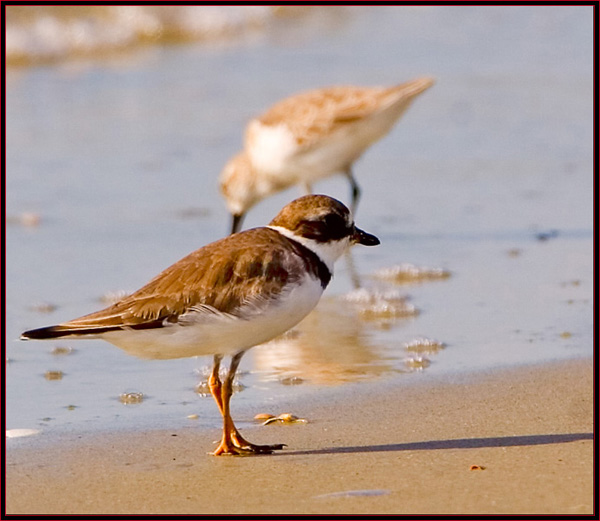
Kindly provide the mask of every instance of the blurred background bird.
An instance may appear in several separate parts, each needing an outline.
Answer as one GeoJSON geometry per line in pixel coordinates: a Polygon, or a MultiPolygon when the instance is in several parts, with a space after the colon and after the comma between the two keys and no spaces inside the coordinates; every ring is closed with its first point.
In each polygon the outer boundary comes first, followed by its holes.
{"type": "Polygon", "coordinates": [[[246,127],[243,150],[228,161],[220,175],[220,188],[232,217],[231,234],[240,230],[245,215],[249,209],[264,198],[300,183],[307,193],[312,193],[312,184],[318,180],[340,172],[346,176],[351,186],[351,211],[355,213],[361,191],[352,172],[353,164],[367,148],[388,133],[416,97],[433,85],[435,81],[432,77],[422,77],[391,87],[372,87],[338,86],[315,89],[294,95],[278,102],[263,114],[251,120],[246,127]]]}

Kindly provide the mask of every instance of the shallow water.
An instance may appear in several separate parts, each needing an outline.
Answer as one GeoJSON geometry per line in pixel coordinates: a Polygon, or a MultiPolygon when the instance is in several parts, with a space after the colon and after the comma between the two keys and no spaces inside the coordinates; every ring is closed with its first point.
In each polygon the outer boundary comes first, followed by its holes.
{"type": "MultiPolygon", "coordinates": [[[[367,295],[380,296],[379,308],[352,293],[351,265],[343,258],[320,306],[290,335],[249,352],[242,363],[241,390],[233,400],[234,412],[250,419],[255,412],[281,413],[277,403],[337,387],[357,393],[365,383],[464,372],[483,372],[506,366],[592,356],[593,204],[592,7],[557,7],[396,7],[312,8],[297,16],[276,17],[242,36],[165,45],[141,43],[120,52],[65,56],[42,65],[7,68],[6,283],[7,428],[53,432],[160,426],[219,426],[217,407],[194,390],[211,361],[206,358],[165,361],[140,361],[101,341],[63,342],[19,342],[22,330],[57,323],[101,308],[106,293],[135,290],[174,260],[225,234],[230,224],[215,181],[227,158],[240,148],[243,124],[277,99],[302,89],[331,84],[392,84],[423,75],[434,75],[439,82],[416,101],[390,135],[372,147],[354,168],[364,190],[356,220],[360,227],[380,237],[378,248],[355,248],[351,257],[367,295]],[[378,271],[405,263],[448,270],[451,277],[406,284],[374,276],[378,271]],[[142,403],[124,405],[119,397],[125,392],[142,392],[142,403]],[[444,345],[430,350],[410,343],[423,337],[444,345]],[[52,354],[56,346],[72,346],[73,352],[52,354]],[[60,379],[46,373],[61,370],[60,379]]],[[[258,204],[247,217],[246,227],[264,224],[300,190],[292,189],[258,204]]],[[[340,176],[317,184],[315,189],[348,201],[348,185],[340,176]]]]}

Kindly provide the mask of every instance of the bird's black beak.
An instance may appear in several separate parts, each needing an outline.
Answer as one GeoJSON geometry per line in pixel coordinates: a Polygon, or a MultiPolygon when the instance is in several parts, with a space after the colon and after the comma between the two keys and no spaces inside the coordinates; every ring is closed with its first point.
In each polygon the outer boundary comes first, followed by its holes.
{"type": "Polygon", "coordinates": [[[366,246],[372,246],[379,245],[380,241],[377,237],[362,230],[358,228],[355,228],[355,232],[352,238],[354,243],[362,244],[366,246]]]}
{"type": "Polygon", "coordinates": [[[232,214],[232,221],[231,234],[238,233],[236,232],[240,231],[241,226],[244,216],[244,214],[232,214]]]}

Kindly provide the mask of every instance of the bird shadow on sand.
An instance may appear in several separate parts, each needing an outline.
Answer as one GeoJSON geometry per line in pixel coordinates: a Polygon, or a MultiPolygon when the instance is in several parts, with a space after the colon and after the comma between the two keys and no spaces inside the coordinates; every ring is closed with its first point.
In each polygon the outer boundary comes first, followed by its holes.
{"type": "Polygon", "coordinates": [[[550,434],[477,438],[468,438],[401,443],[376,445],[333,447],[311,450],[293,451],[278,453],[279,456],[316,455],[323,454],[369,453],[382,452],[390,452],[428,450],[467,449],[503,447],[532,446],[565,443],[586,440],[593,440],[593,433],[569,433],[565,434],[550,434]]]}

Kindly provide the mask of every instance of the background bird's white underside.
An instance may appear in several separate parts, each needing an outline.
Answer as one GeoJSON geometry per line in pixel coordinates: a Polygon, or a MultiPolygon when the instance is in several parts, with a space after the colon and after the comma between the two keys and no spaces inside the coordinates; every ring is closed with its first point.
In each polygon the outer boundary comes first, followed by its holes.
{"type": "Polygon", "coordinates": [[[349,123],[334,132],[321,135],[317,143],[304,146],[298,144],[294,135],[284,123],[276,125],[264,125],[255,119],[248,125],[247,142],[247,151],[253,165],[267,177],[272,176],[277,183],[286,184],[300,181],[311,182],[331,174],[342,171],[358,158],[371,144],[379,139],[389,131],[405,107],[401,107],[402,110],[384,110],[353,123],[349,123]]]}

